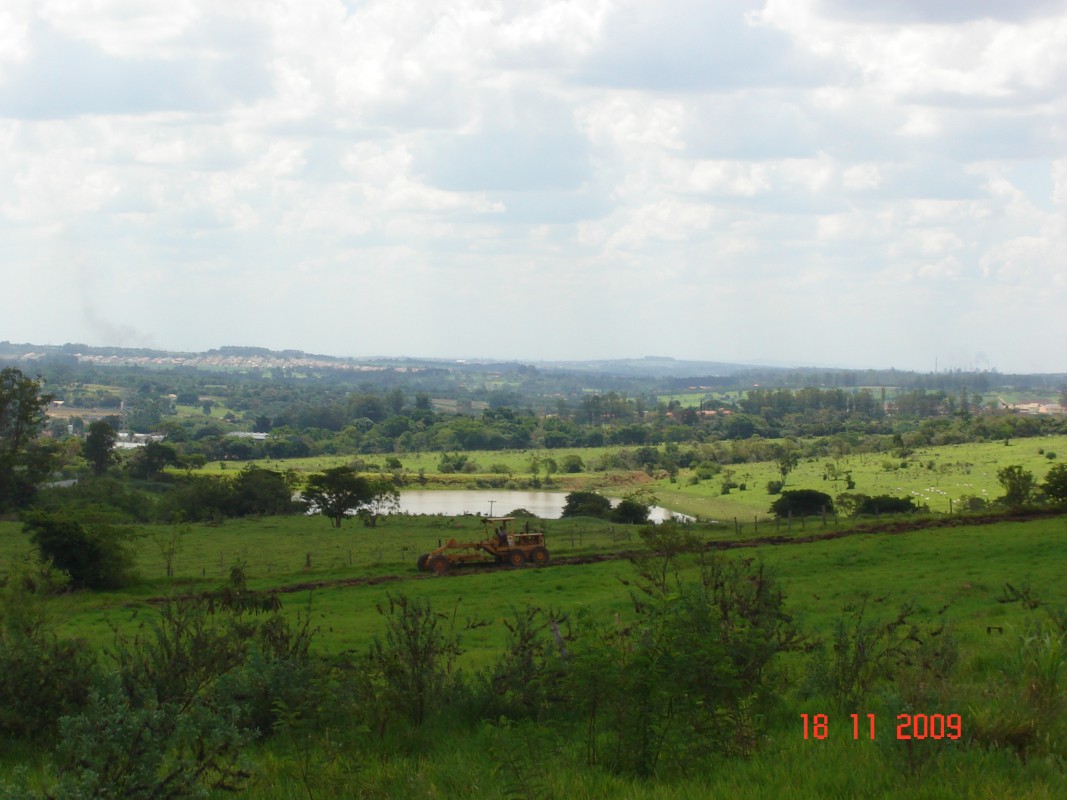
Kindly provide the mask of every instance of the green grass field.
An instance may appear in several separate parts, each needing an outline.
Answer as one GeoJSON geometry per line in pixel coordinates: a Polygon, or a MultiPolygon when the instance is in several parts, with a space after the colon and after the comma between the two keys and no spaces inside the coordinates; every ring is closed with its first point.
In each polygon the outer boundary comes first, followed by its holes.
{"type": "MultiPolygon", "coordinates": [[[[254,588],[283,590],[318,581],[323,587],[283,592],[284,613],[293,617],[310,607],[317,652],[364,651],[384,627],[376,607],[391,593],[426,599],[455,620],[463,652],[458,666],[471,673],[493,662],[508,635],[503,622],[516,609],[534,605],[574,614],[584,609],[603,621],[624,624],[634,615],[628,587],[635,570],[625,559],[591,564],[483,571],[472,568],[441,579],[416,573],[410,556],[442,536],[475,533],[481,526],[471,518],[398,518],[375,530],[352,522],[336,532],[321,518],[294,517],[189,527],[174,579],[166,579],[152,537],[170,530],[146,526],[135,543],[144,583],[122,592],[67,594],[50,602],[61,635],[80,637],[106,649],[116,629],[130,631],[157,613],[149,598],[216,587],[233,560],[244,560],[254,588]],[[342,583],[385,576],[399,579],[382,583],[342,583]],[[303,569],[306,552],[313,551],[313,568],[303,569]]],[[[751,758],[695,766],[690,775],[646,782],[615,776],[587,766],[577,750],[557,750],[531,731],[493,725],[462,731],[440,719],[430,724],[401,753],[356,755],[319,775],[329,795],[397,798],[512,797],[499,751],[508,744],[522,748],[522,764],[537,763],[537,784],[551,797],[670,799],[723,796],[749,798],[792,797],[988,797],[1055,798],[1067,791],[1063,769],[1053,760],[1024,761],[1008,751],[936,741],[922,742],[925,755],[908,752],[892,739],[895,720],[878,704],[879,740],[853,739],[847,714],[831,710],[825,700],[796,693],[806,674],[807,657],[795,653],[781,660],[782,682],[788,689],[757,753],[751,758]],[[802,738],[801,714],[828,713],[832,731],[825,741],[802,738]]],[[[1056,607],[1067,605],[1062,576],[1067,565],[1067,517],[850,536],[833,540],[730,550],[728,558],[759,558],[781,582],[787,607],[810,637],[825,638],[844,607],[867,601],[869,619],[889,620],[903,603],[913,604],[916,621],[929,625],[943,619],[960,646],[961,706],[942,710],[961,714],[964,726],[991,713],[984,705],[1003,699],[973,687],[1003,683],[1015,643],[1030,615],[1018,605],[999,603],[1004,584],[1028,585],[1056,607]]],[[[258,746],[252,753],[255,777],[248,796],[268,799],[307,796],[294,782],[292,757],[274,746],[258,746]]],[[[581,529],[585,551],[631,548],[635,543],[590,520],[550,525],[549,544],[555,554],[569,551],[571,533],[581,529]]],[[[0,523],[0,556],[7,564],[29,548],[15,523],[0,523]]],[[[1,776],[19,759],[10,753],[0,764],[1,776]]]]}
{"type": "MultiPolygon", "coordinates": [[[[843,474],[851,472],[857,494],[910,496],[934,513],[953,513],[962,497],[975,497],[993,501],[1003,493],[996,476],[998,468],[1017,463],[1033,473],[1039,483],[1056,460],[1045,457],[1050,452],[1067,456],[1067,435],[1016,439],[1008,443],[975,443],[917,449],[904,460],[883,452],[802,461],[788,476],[785,489],[820,489],[833,497],[847,490],[843,474]],[[824,480],[825,470],[831,465],[837,470],[838,480],[824,480]]],[[[754,462],[727,466],[735,482],[747,484],[746,490],[733,489],[727,496],[721,493],[722,474],[692,485],[693,470],[682,470],[671,483],[664,475],[653,480],[642,472],[586,472],[553,475],[554,490],[599,489],[616,496],[634,488],[650,488],[667,508],[678,512],[720,521],[766,519],[773,497],[766,492],[767,482],[781,478],[774,462],[754,462]]],[[[475,474],[439,474],[440,453],[396,454],[411,488],[476,488],[477,482],[508,477],[488,472],[493,463],[509,466],[515,479],[528,479],[530,457],[551,457],[561,464],[564,455],[578,454],[588,466],[617,447],[516,451],[473,451],[467,455],[480,466],[475,474]],[[426,485],[416,483],[419,469],[425,470],[426,485]]],[[[306,474],[353,462],[353,456],[324,456],[298,459],[256,461],[257,466],[306,474]]],[[[242,467],[243,462],[211,462],[197,474],[226,474],[242,467]]],[[[385,468],[386,455],[360,455],[366,469],[385,468]]]]}
{"type": "MultiPolygon", "coordinates": [[[[941,694],[943,707],[912,707],[914,714],[957,713],[972,736],[961,744],[943,740],[900,744],[893,735],[898,700],[884,691],[854,713],[878,715],[878,740],[853,739],[847,710],[833,710],[826,697],[804,690],[813,670],[810,654],[787,653],[774,674],[782,693],[753,756],[694,764],[686,773],[643,780],[623,777],[587,764],[575,737],[555,737],[526,724],[487,719],[474,727],[440,716],[396,743],[368,741],[342,758],[315,744],[317,789],[310,795],[391,798],[543,797],[681,800],[697,797],[796,798],[1056,798],[1067,796],[1062,715],[1034,758],[1021,758],[1009,746],[989,744],[998,725],[1008,728],[1032,701],[1022,671],[1037,668],[1021,658],[1035,612],[1004,600],[1005,586],[1029,587],[1053,609],[1066,609],[1067,516],[891,532],[854,533],[855,522],[813,519],[776,526],[767,519],[766,481],[778,476],[771,462],[730,467],[749,489],[721,495],[721,475],[690,486],[686,470],[674,481],[641,473],[583,473],[579,478],[621,494],[628,487],[650,487],[668,507],[729,523],[693,526],[703,541],[739,541],[776,534],[789,542],[725,550],[726,559],[758,559],[774,574],[784,592],[785,606],[811,641],[828,642],[845,609],[865,605],[867,624],[888,623],[907,603],[915,621],[926,628],[943,624],[960,651],[952,686],[941,694]],[[828,714],[831,733],[826,740],[804,739],[800,714],[828,714]],[[836,524],[849,536],[802,543],[788,540],[834,532],[836,524]],[[514,768],[530,782],[517,789],[514,768]]],[[[378,609],[390,594],[425,599],[452,621],[463,649],[457,666],[470,676],[496,662],[509,636],[505,622],[518,609],[537,607],[622,627],[635,618],[632,596],[635,569],[626,558],[540,568],[459,570],[443,579],[415,570],[415,558],[444,539],[480,539],[483,527],[475,517],[391,517],[374,529],[350,519],[337,531],[322,517],[291,516],[185,526],[170,579],[159,546],[177,530],[170,525],[133,526],[138,584],[122,591],[64,594],[48,600],[49,611],[59,636],[83,639],[103,653],[113,646],[116,632],[130,634],[158,615],[158,599],[211,590],[223,584],[233,564],[243,565],[251,588],[277,591],[290,620],[309,612],[318,654],[364,653],[385,628],[378,609]]],[[[934,521],[948,513],[948,499],[999,496],[996,469],[1018,463],[1042,479],[1052,463],[1040,450],[1067,453],[1067,436],[923,449],[901,461],[882,453],[800,462],[785,488],[816,488],[833,495],[845,490],[844,481],[823,480],[827,463],[852,473],[856,493],[911,495],[930,505],[934,521]]],[[[633,550],[641,544],[637,529],[583,519],[545,522],[547,544],[555,559],[633,550]]],[[[308,798],[294,753],[275,740],[257,744],[249,753],[253,777],[246,794],[255,798],[308,798]]],[[[1045,649],[1044,674],[1056,692],[1046,701],[1053,710],[1067,702],[1067,648],[1045,649]]],[[[17,522],[0,522],[0,573],[33,553],[17,522]]],[[[0,745],[0,780],[11,778],[15,765],[36,760],[33,751],[0,745]]],[[[350,459],[337,458],[274,462],[268,466],[312,472],[350,459]]],[[[437,453],[400,457],[405,469],[436,469],[437,453]]],[[[508,458],[524,465],[530,453],[471,454],[485,465],[508,458]]],[[[603,449],[557,453],[577,452],[594,459],[603,449]]]]}

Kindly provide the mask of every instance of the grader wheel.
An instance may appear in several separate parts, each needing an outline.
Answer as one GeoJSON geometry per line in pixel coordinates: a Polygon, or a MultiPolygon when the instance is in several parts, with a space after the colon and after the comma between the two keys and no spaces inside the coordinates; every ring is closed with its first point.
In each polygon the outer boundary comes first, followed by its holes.
{"type": "Polygon", "coordinates": [[[444,575],[451,569],[451,563],[447,557],[443,555],[437,555],[428,561],[428,568],[437,575],[440,576],[444,575]]]}
{"type": "Polygon", "coordinates": [[[549,561],[550,557],[546,548],[539,546],[532,549],[530,553],[530,561],[537,566],[545,566],[549,561]]]}
{"type": "Polygon", "coordinates": [[[429,555],[430,554],[426,553],[419,556],[417,560],[417,569],[420,571],[426,571],[428,567],[427,568],[427,563],[429,559],[429,555]]]}
{"type": "Polygon", "coordinates": [[[520,550],[511,550],[508,555],[508,563],[515,567],[520,567],[526,562],[525,554],[520,550]]]}

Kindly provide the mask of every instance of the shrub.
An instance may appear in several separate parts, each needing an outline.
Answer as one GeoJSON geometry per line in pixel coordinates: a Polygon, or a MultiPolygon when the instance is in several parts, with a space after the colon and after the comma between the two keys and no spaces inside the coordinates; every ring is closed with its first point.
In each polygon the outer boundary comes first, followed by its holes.
{"type": "Polygon", "coordinates": [[[585,465],[581,457],[576,454],[568,454],[563,457],[561,461],[561,471],[565,473],[580,473],[585,469],[585,465]]]}
{"type": "Polygon", "coordinates": [[[642,503],[639,499],[628,497],[621,501],[612,511],[611,516],[611,521],[621,524],[646,524],[649,518],[650,508],[648,504],[642,503]]]}
{"type": "Polygon", "coordinates": [[[776,495],[781,493],[784,483],[779,480],[772,480],[767,483],[767,492],[771,495],[776,495]]]}
{"type": "Polygon", "coordinates": [[[561,513],[561,517],[567,517],[586,516],[602,518],[607,518],[611,513],[611,503],[607,498],[595,492],[589,491],[576,491],[566,495],[564,508],[561,513]]]}
{"type": "Polygon", "coordinates": [[[1061,463],[1055,465],[1050,468],[1044,481],[1041,485],[1041,489],[1053,504],[1060,505],[1067,505],[1067,464],[1061,463]]]}
{"type": "Polygon", "coordinates": [[[101,797],[121,797],[135,800],[165,797],[205,797],[207,788],[237,791],[250,775],[240,763],[240,753],[251,738],[237,729],[227,711],[219,711],[202,704],[160,703],[152,699],[133,705],[123,691],[118,676],[112,676],[100,690],[94,691],[84,712],[60,720],[61,738],[55,754],[55,766],[58,782],[49,795],[62,798],[101,797]]]}
{"type": "Polygon", "coordinates": [[[791,514],[799,516],[808,516],[833,511],[833,501],[829,494],[815,490],[802,489],[783,491],[780,497],[771,504],[770,511],[780,518],[791,514]]]}
{"type": "Polygon", "coordinates": [[[434,705],[440,702],[451,679],[456,657],[460,654],[459,643],[451,627],[447,624],[448,616],[434,611],[428,601],[387,594],[387,605],[377,605],[378,613],[385,618],[386,626],[384,637],[375,637],[370,651],[369,664],[381,681],[382,691],[379,702],[383,710],[395,709],[404,714],[413,725],[421,725],[434,705]]]}
{"type": "Polygon", "coordinates": [[[588,761],[602,763],[617,772],[648,776],[658,771],[662,764],[684,768],[713,754],[747,755],[756,749],[768,710],[776,697],[771,674],[776,655],[799,645],[798,635],[784,608],[782,595],[764,568],[750,560],[730,560],[717,556],[699,561],[697,580],[686,579],[676,570],[667,580],[655,556],[642,567],[633,600],[638,621],[626,627],[602,623],[585,614],[577,619],[577,632],[560,681],[568,707],[579,714],[588,761]]]}
{"type": "Polygon", "coordinates": [[[57,737],[59,717],[75,713],[87,704],[91,687],[97,675],[95,660],[83,642],[59,639],[53,631],[45,610],[45,599],[66,586],[68,578],[47,564],[17,564],[0,585],[0,732],[13,737],[47,741],[57,737]]]}
{"type": "Polygon", "coordinates": [[[104,522],[93,521],[91,516],[84,517],[84,523],[58,513],[32,512],[24,515],[24,531],[31,534],[31,540],[38,549],[42,558],[70,575],[72,586],[76,588],[103,589],[119,588],[130,584],[134,579],[132,568],[135,558],[125,543],[130,534],[104,522]]]}
{"type": "Polygon", "coordinates": [[[912,513],[919,510],[911,498],[902,498],[885,495],[880,495],[873,497],[864,497],[855,513],[872,515],[912,513]]]}

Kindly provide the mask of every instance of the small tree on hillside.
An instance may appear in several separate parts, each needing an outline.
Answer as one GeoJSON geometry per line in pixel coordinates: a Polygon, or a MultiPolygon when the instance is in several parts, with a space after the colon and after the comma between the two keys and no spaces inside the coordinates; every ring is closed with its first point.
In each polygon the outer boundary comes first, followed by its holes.
{"type": "Polygon", "coordinates": [[[997,474],[998,481],[1005,490],[1005,494],[1000,498],[1000,502],[1010,508],[1020,508],[1032,501],[1036,488],[1036,482],[1033,474],[1019,465],[1012,465],[998,469],[997,474]]]}
{"type": "Polygon", "coordinates": [[[1054,466],[1049,470],[1044,481],[1041,486],[1042,490],[1052,503],[1059,505],[1067,505],[1067,464],[1062,463],[1054,466]]]}

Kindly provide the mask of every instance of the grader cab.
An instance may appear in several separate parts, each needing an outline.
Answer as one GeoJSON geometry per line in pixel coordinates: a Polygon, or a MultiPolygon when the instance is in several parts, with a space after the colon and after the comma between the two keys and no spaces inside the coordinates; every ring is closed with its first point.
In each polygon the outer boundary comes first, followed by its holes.
{"type": "Polygon", "coordinates": [[[514,517],[487,517],[481,519],[485,530],[485,539],[474,542],[460,542],[455,539],[450,539],[431,552],[419,556],[417,566],[420,571],[430,571],[441,575],[458,566],[492,563],[508,564],[518,567],[528,562],[541,567],[549,562],[549,554],[544,545],[544,531],[530,531],[528,522],[521,531],[516,529],[514,517]]]}

